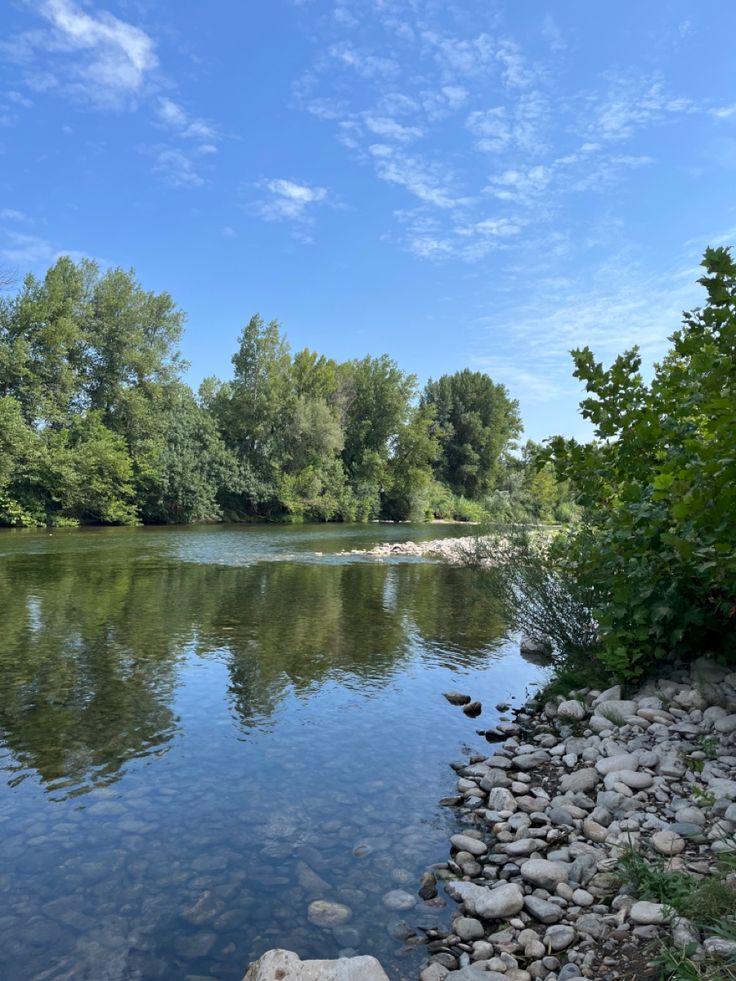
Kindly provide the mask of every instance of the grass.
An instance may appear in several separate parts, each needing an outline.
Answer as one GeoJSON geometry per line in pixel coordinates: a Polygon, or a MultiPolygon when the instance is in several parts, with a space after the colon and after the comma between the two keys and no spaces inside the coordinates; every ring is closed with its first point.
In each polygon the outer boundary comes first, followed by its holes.
{"type": "MultiPolygon", "coordinates": [[[[649,859],[629,847],[622,856],[619,865],[620,877],[638,899],[660,902],[669,912],[687,918],[700,932],[727,940],[736,941],[736,855],[727,853],[720,856],[717,866],[710,875],[700,878],[674,871],[661,859],[649,859]]],[[[698,954],[696,944],[680,951],[672,946],[663,945],[658,958],[662,978],[674,981],[729,981],[736,978],[736,963],[726,963],[706,955],[698,954]]]]}

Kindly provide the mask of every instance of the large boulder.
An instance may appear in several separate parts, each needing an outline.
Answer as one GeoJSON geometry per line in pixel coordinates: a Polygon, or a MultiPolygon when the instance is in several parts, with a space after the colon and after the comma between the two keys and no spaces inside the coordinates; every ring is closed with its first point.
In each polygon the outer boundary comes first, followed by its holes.
{"type": "Polygon", "coordinates": [[[296,953],[281,949],[272,949],[250,964],[242,981],[389,981],[377,958],[365,955],[335,960],[310,960],[302,961],[296,953]]]}

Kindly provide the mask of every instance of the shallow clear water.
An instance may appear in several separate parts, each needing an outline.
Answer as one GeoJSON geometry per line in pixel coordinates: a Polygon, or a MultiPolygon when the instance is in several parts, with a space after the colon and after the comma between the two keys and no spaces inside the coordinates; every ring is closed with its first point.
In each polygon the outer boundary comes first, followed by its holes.
{"type": "Polygon", "coordinates": [[[364,526],[149,528],[0,534],[0,976],[7,981],[36,978],[125,979],[240,978],[249,960],[277,945],[310,957],[333,957],[346,948],[379,956],[392,978],[415,978],[424,953],[392,938],[398,918],[414,926],[445,920],[450,912],[435,903],[395,912],[384,906],[383,895],[398,887],[416,895],[419,877],[429,864],[445,859],[453,815],[436,802],[455,788],[449,763],[468,746],[489,747],[474,730],[494,724],[496,702],[520,698],[539,673],[506,642],[479,574],[427,561],[372,560],[338,553],[388,540],[458,535],[456,526],[364,526]],[[316,896],[349,905],[353,918],[338,931],[314,926],[307,919],[308,905],[316,896]],[[485,702],[480,720],[470,720],[440,697],[449,688],[466,690],[485,702]]]}

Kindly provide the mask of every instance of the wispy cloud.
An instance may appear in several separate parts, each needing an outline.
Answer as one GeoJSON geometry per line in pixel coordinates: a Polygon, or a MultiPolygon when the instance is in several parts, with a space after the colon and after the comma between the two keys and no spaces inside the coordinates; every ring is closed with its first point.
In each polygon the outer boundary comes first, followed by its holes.
{"type": "Polygon", "coordinates": [[[36,235],[23,233],[12,230],[5,229],[3,235],[4,242],[0,247],[0,256],[4,260],[22,267],[39,264],[47,265],[54,262],[63,255],[67,255],[77,261],[84,257],[86,253],[76,250],[60,249],[48,240],[36,235]]]}
{"type": "Polygon", "coordinates": [[[202,119],[188,114],[179,104],[167,97],[159,97],[156,104],[156,111],[158,118],[162,124],[184,139],[201,141],[208,144],[214,143],[219,137],[219,133],[213,125],[202,119]]]}
{"type": "Polygon", "coordinates": [[[144,30],[118,18],[106,11],[90,12],[71,0],[43,0],[36,7],[36,12],[48,23],[48,27],[27,32],[5,40],[0,49],[6,58],[24,66],[26,82],[30,87],[41,91],[56,89],[66,92],[80,101],[107,108],[121,108],[141,95],[148,77],[159,66],[154,41],[144,30]]]}
{"type": "Polygon", "coordinates": [[[256,213],[268,221],[287,221],[300,223],[309,222],[312,218],[315,207],[326,202],[328,198],[328,192],[326,188],[286,179],[276,178],[263,180],[257,186],[267,194],[253,205],[256,213]]]}
{"type": "Polygon", "coordinates": [[[171,187],[184,189],[199,187],[205,183],[204,177],[199,173],[195,164],[191,157],[180,149],[169,147],[162,147],[155,150],[155,160],[153,168],[154,173],[158,175],[171,187]]]}

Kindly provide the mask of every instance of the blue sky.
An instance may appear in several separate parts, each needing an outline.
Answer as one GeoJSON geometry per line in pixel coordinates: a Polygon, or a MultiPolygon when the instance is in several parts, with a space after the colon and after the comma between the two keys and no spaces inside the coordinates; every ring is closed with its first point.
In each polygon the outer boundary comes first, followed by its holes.
{"type": "Polygon", "coordinates": [[[180,0],[5,0],[0,13],[0,264],[41,274],[58,254],[87,255],[106,265],[133,266],[146,288],[169,291],[189,316],[183,348],[193,385],[209,374],[227,377],[238,332],[253,312],[280,320],[295,350],[307,345],[338,359],[387,352],[422,380],[468,366],[486,371],[519,398],[529,437],[584,433],[568,350],[587,342],[603,360],[638,342],[648,363],[661,355],[683,309],[700,301],[697,264],[705,246],[736,238],[736,58],[736,5],[732,1],[530,0],[270,0],[264,2],[180,0]]]}

